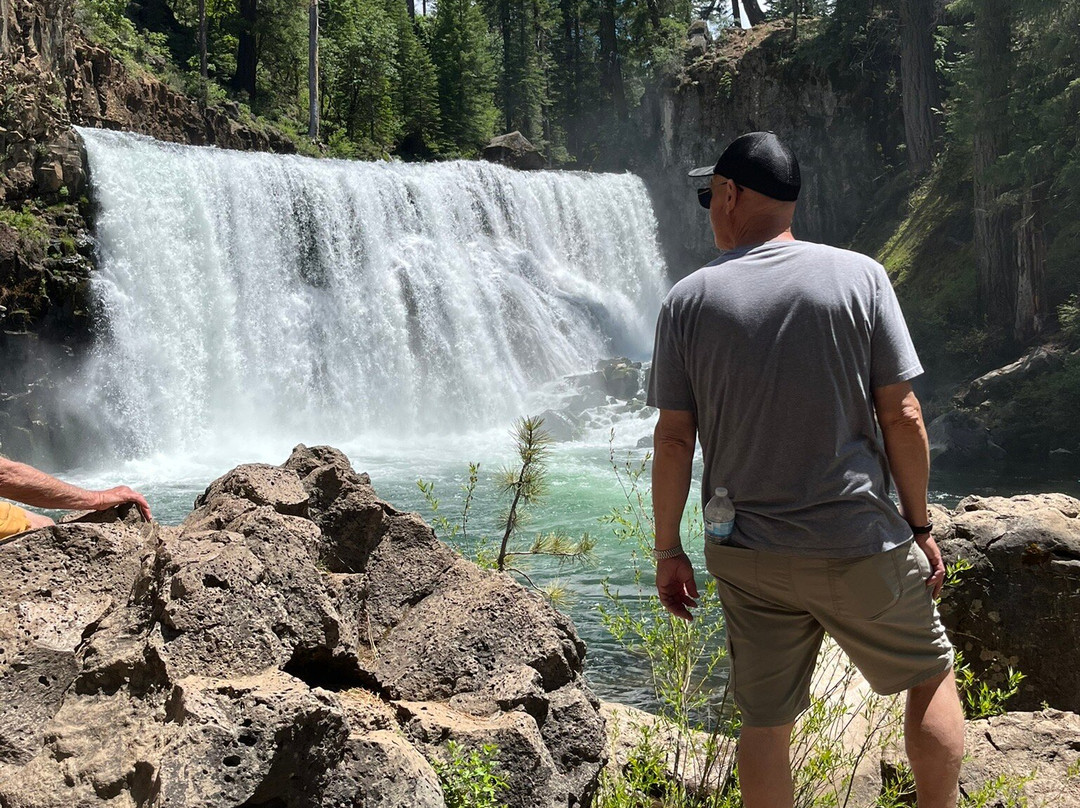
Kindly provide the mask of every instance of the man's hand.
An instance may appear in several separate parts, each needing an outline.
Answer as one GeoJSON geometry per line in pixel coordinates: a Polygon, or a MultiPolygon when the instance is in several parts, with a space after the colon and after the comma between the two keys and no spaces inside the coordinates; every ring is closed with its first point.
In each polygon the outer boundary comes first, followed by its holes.
{"type": "Polygon", "coordinates": [[[931,575],[926,581],[926,587],[932,587],[932,598],[938,599],[944,583],[946,570],[942,555],[934,539],[928,534],[915,537],[918,545],[926,555],[931,567],[931,575]]]}
{"type": "Polygon", "coordinates": [[[54,520],[49,517],[29,511],[27,511],[27,519],[29,522],[31,530],[35,530],[40,528],[53,526],[55,524],[54,520]]]}
{"type": "Polygon", "coordinates": [[[656,584],[660,600],[665,609],[674,615],[688,621],[693,619],[689,609],[697,606],[698,591],[696,585],[692,564],[687,556],[681,555],[674,558],[657,561],[656,584]]]}
{"type": "Polygon", "coordinates": [[[103,510],[118,505],[130,502],[137,506],[145,521],[150,522],[152,518],[150,507],[146,499],[140,494],[127,486],[118,486],[110,489],[95,492],[96,502],[92,510],[103,510]]]}

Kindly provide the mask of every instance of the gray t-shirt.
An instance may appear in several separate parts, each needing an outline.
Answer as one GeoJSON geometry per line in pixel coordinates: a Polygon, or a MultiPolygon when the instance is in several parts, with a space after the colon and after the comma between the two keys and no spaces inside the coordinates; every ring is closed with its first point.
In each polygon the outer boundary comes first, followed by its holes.
{"type": "Polygon", "coordinates": [[[874,411],[872,389],[913,378],[923,372],[884,267],[867,257],[847,250],[801,241],[775,241],[727,252],[675,285],[664,302],[658,319],[648,403],[656,408],[694,411],[704,457],[703,506],[716,486],[727,486],[736,509],[735,542],[751,548],[792,555],[820,557],[856,557],[886,551],[911,539],[912,533],[889,496],[888,464],[874,411]]]}

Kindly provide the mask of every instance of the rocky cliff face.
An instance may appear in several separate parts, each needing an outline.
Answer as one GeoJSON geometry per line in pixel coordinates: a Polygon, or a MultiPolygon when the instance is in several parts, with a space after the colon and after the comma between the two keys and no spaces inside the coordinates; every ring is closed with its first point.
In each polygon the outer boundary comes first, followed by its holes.
{"type": "Polygon", "coordinates": [[[87,40],[76,18],[74,0],[0,0],[0,83],[5,88],[0,113],[0,202],[12,202],[38,196],[46,201],[65,190],[72,199],[80,193],[84,180],[78,139],[70,130],[73,125],[121,129],[144,133],[160,139],[191,144],[215,144],[229,148],[295,152],[294,144],[279,134],[240,122],[236,105],[208,106],[180,93],[140,68],[129,66],[106,49],[87,40]]]}
{"type": "Polygon", "coordinates": [[[298,447],[283,466],[241,466],[213,483],[178,529],[111,521],[66,524],[26,535],[0,547],[5,573],[0,588],[0,805],[23,808],[71,806],[443,806],[443,795],[430,760],[446,754],[449,739],[471,749],[494,743],[508,789],[500,797],[510,806],[572,807],[587,804],[603,764],[605,741],[599,704],[582,679],[583,645],[570,621],[505,575],[481,570],[442,545],[417,515],[402,513],[377,498],[366,475],[357,474],[336,449],[298,447]]]}
{"type": "Polygon", "coordinates": [[[799,158],[803,182],[794,230],[798,237],[840,245],[849,243],[862,222],[902,130],[897,101],[890,110],[887,88],[877,76],[886,74],[894,57],[889,48],[868,49],[861,67],[845,63],[843,54],[830,55],[821,46],[827,31],[804,33],[797,48],[792,43],[788,20],[746,30],[727,29],[719,42],[709,42],[701,30],[693,31],[687,47],[685,66],[660,86],[647,92],[638,116],[642,138],[632,166],[649,186],[673,276],[680,277],[716,256],[706,214],[699,206],[693,189],[706,182],[685,177],[688,168],[713,164],[729,141],[746,131],[773,130],[793,148],[799,158]]]}

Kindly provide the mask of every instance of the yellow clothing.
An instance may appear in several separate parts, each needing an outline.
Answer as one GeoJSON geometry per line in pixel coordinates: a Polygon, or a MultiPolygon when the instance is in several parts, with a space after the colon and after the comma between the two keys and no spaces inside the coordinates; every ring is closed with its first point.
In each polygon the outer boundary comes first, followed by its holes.
{"type": "Polygon", "coordinates": [[[23,509],[10,503],[0,501],[0,539],[30,530],[31,526],[28,515],[23,509]]]}

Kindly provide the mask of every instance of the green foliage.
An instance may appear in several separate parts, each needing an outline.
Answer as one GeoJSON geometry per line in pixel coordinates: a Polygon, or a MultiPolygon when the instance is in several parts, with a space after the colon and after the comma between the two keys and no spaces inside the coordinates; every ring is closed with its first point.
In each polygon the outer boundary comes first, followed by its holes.
{"type": "Polygon", "coordinates": [[[954,666],[958,689],[964,709],[965,717],[969,720],[973,720],[1005,714],[1007,702],[1018,692],[1020,683],[1026,676],[1021,672],[1008,668],[1004,687],[991,688],[987,682],[977,680],[969,664],[965,662],[961,653],[957,651],[954,666]]]}
{"type": "MultiPolygon", "coordinates": [[[[1034,778],[1034,773],[1022,776],[1003,774],[987,781],[969,793],[961,794],[958,808],[1025,808],[1029,803],[1023,793],[1023,786],[1034,778]]],[[[916,801],[915,782],[910,768],[905,764],[884,778],[882,793],[874,804],[874,808],[914,808],[916,801]]]]}
{"type": "Polygon", "coordinates": [[[1023,786],[1034,778],[1034,773],[1022,776],[1002,774],[993,779],[988,781],[971,793],[963,795],[960,802],[959,808],[1027,808],[1029,802],[1023,792],[1023,786]]]}
{"type": "Polygon", "coordinates": [[[0,224],[6,225],[14,229],[22,239],[28,243],[37,245],[43,248],[49,243],[49,232],[46,222],[28,206],[24,206],[20,211],[0,207],[0,224]]]}
{"type": "Polygon", "coordinates": [[[469,515],[479,478],[480,463],[469,462],[469,474],[467,482],[460,487],[464,498],[461,515],[458,521],[453,522],[440,511],[440,501],[435,495],[434,483],[418,479],[417,484],[425,499],[431,512],[431,518],[438,530],[442,532],[444,538],[451,541],[460,534],[464,542],[468,540],[467,528],[469,515]]]}
{"type": "Polygon", "coordinates": [[[497,114],[493,99],[493,93],[496,79],[494,63],[491,55],[492,39],[480,9],[474,0],[442,0],[437,7],[431,35],[431,55],[436,68],[442,133],[448,153],[471,157],[492,137],[497,114]]]}
{"type": "Polygon", "coordinates": [[[890,771],[883,777],[882,790],[874,804],[873,808],[913,808],[916,804],[916,793],[914,777],[910,769],[906,764],[902,764],[899,769],[890,771]]]}
{"type": "Polygon", "coordinates": [[[1057,308],[1057,316],[1063,337],[1074,347],[1080,347],[1080,296],[1073,294],[1057,308]]]}
{"type": "Polygon", "coordinates": [[[497,749],[494,745],[486,744],[479,749],[466,750],[452,739],[446,743],[446,756],[434,758],[431,762],[439,778],[447,808],[499,808],[505,804],[499,800],[499,795],[507,789],[508,783],[498,772],[497,749]]]}
{"type": "Polygon", "coordinates": [[[397,82],[398,29],[380,0],[345,0],[335,6],[326,23],[328,36],[320,51],[322,76],[325,83],[324,119],[329,126],[339,125],[354,147],[356,156],[373,158],[386,155],[403,128],[394,97],[394,89],[397,82]]]}
{"type": "Polygon", "coordinates": [[[1080,437],[1076,428],[1080,420],[1080,356],[1072,355],[1066,357],[1061,367],[1035,376],[1023,382],[1014,393],[1010,402],[1002,410],[993,426],[996,434],[1000,435],[1003,445],[1025,447],[1035,456],[1045,457],[1047,452],[1062,448],[1072,451],[1080,450],[1080,437]]]}
{"type": "Polygon", "coordinates": [[[121,53],[125,52],[132,53],[136,50],[139,37],[134,24],[125,14],[128,4],[127,0],[79,0],[76,6],[76,17],[93,39],[121,53]]]}
{"type": "MultiPolygon", "coordinates": [[[[992,687],[985,681],[979,681],[961,653],[958,649],[955,654],[954,665],[957,687],[966,718],[972,720],[1004,714],[1008,702],[1018,691],[1020,682],[1025,678],[1025,674],[1008,667],[1004,687],[992,687]]],[[[957,585],[961,577],[973,568],[971,562],[961,556],[947,566],[944,587],[947,590],[957,585]]]]}
{"type": "MultiPolygon", "coordinates": [[[[507,506],[499,520],[503,532],[497,543],[488,538],[481,538],[473,549],[479,566],[513,573],[547,596],[555,606],[565,605],[571,596],[568,590],[557,582],[546,588],[537,587],[521,564],[530,557],[542,556],[556,559],[559,564],[571,563],[588,564],[594,560],[595,540],[586,533],[576,540],[560,532],[536,534],[527,547],[520,547],[516,541],[527,520],[527,509],[541,500],[546,492],[546,465],[550,450],[550,438],[542,428],[544,419],[533,417],[518,419],[512,434],[518,461],[518,465],[501,469],[496,478],[499,493],[507,499],[507,506]]],[[[445,538],[452,539],[460,535],[463,544],[469,545],[468,528],[469,514],[479,479],[479,464],[470,462],[468,481],[460,487],[463,499],[460,520],[452,521],[442,513],[440,500],[436,497],[434,484],[419,478],[417,484],[429,507],[432,521],[445,538]]]]}

